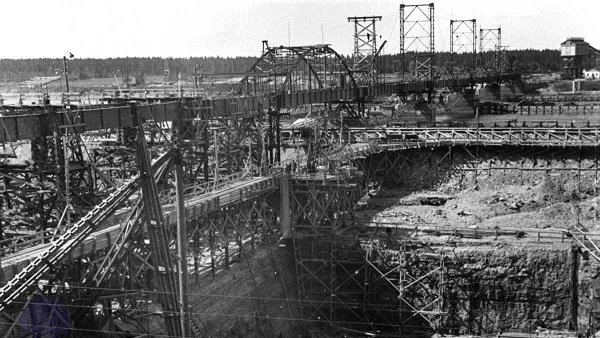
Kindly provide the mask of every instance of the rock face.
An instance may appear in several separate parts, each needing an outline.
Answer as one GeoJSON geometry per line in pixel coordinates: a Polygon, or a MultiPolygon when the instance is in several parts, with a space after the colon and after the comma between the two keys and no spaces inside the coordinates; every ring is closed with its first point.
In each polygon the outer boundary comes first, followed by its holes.
{"type": "Polygon", "coordinates": [[[447,313],[443,326],[448,333],[479,334],[506,331],[534,332],[537,327],[552,329],[575,329],[572,319],[577,317],[577,294],[572,292],[577,290],[577,282],[573,283],[572,276],[577,277],[578,255],[569,246],[557,247],[544,246],[534,248],[507,246],[503,247],[491,247],[454,249],[448,265],[447,277],[448,285],[445,296],[447,313]]]}
{"type": "MultiPolygon", "coordinates": [[[[493,243],[473,243],[468,246],[442,248],[439,254],[419,254],[420,249],[405,252],[401,250],[379,249],[378,254],[379,259],[371,261],[378,267],[374,271],[383,271],[390,281],[402,280],[402,292],[387,283],[379,283],[377,278],[369,280],[369,284],[376,293],[367,295],[373,304],[396,304],[400,306],[403,318],[416,318],[401,325],[400,330],[410,331],[413,335],[433,329],[427,321],[420,320],[413,310],[417,308],[440,313],[429,318],[439,333],[458,335],[482,335],[503,332],[520,332],[531,333],[541,330],[577,330],[578,325],[586,324],[589,304],[579,302],[580,298],[588,297],[588,290],[579,288],[586,279],[579,280],[582,271],[579,249],[568,244],[556,245],[493,243]],[[402,271],[399,275],[393,274],[399,263],[402,271]],[[443,273],[439,275],[440,257],[443,261],[443,273]],[[407,301],[397,304],[400,296],[407,301]]],[[[394,321],[394,317],[389,314],[388,319],[394,321]]]]}
{"type": "MultiPolygon", "coordinates": [[[[418,149],[375,154],[361,162],[368,178],[380,182],[381,193],[363,206],[357,218],[369,226],[406,227],[434,227],[439,234],[422,234],[418,239],[425,243],[438,245],[446,255],[442,287],[444,314],[437,317],[435,325],[442,333],[461,334],[481,334],[503,332],[535,332],[538,328],[552,330],[585,330],[588,325],[590,309],[590,284],[600,276],[599,262],[595,260],[569,236],[544,242],[533,235],[538,228],[557,233],[562,229],[573,231],[577,228],[596,234],[600,213],[595,152],[586,149],[561,152],[553,148],[535,150],[515,147],[453,147],[446,149],[418,149]],[[455,228],[465,230],[515,230],[515,237],[502,239],[470,236],[464,230],[460,237],[441,244],[439,239],[455,228]],[[419,203],[425,198],[446,196],[445,204],[419,203]]],[[[432,263],[416,276],[423,276],[435,267],[432,263]]],[[[427,293],[415,293],[414,301],[427,297],[427,293]]],[[[437,287],[431,283],[427,288],[437,287]]],[[[387,290],[392,295],[396,290],[387,290]]]]}
{"type": "Polygon", "coordinates": [[[274,336],[293,337],[296,321],[289,318],[298,318],[296,296],[295,274],[293,260],[293,252],[290,245],[283,246],[274,245],[257,249],[254,254],[250,254],[233,264],[229,270],[220,270],[214,277],[209,274],[200,278],[198,283],[193,282],[195,276],[190,276],[191,281],[189,285],[190,301],[194,314],[192,318],[198,334],[210,337],[259,337],[274,336]]]}

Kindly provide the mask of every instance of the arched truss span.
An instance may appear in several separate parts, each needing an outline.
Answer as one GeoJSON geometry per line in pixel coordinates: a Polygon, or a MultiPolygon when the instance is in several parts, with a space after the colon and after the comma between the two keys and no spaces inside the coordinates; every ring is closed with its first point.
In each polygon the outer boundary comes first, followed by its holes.
{"type": "Polygon", "coordinates": [[[356,82],[352,72],[342,57],[327,44],[293,47],[269,47],[250,69],[241,81],[237,91],[237,95],[283,94],[322,88],[337,88],[356,87],[356,82]]]}

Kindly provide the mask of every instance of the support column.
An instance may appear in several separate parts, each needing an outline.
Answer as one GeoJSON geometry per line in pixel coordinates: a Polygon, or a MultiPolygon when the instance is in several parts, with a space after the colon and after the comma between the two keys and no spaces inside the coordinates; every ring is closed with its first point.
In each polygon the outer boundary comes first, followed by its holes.
{"type": "Polygon", "coordinates": [[[280,222],[282,237],[285,238],[289,238],[291,235],[290,209],[290,203],[289,180],[289,173],[280,178],[280,211],[281,209],[280,218],[280,222]]]}
{"type": "Polygon", "coordinates": [[[175,168],[176,196],[177,235],[178,271],[178,276],[180,316],[181,331],[184,337],[191,337],[190,317],[187,313],[189,306],[188,292],[187,263],[187,228],[184,189],[184,181],[183,160],[180,146],[181,146],[183,119],[183,112],[181,103],[180,103],[178,115],[174,124],[175,144],[175,159],[174,164],[175,168]]]}
{"type": "Polygon", "coordinates": [[[269,159],[268,160],[268,164],[273,164],[274,162],[274,156],[273,152],[274,144],[274,132],[273,119],[273,115],[274,115],[271,109],[269,109],[268,114],[268,122],[269,126],[268,133],[268,151],[267,155],[269,159]]]}
{"type": "Polygon", "coordinates": [[[570,318],[569,329],[576,331],[578,328],[578,279],[579,257],[579,247],[575,245],[571,247],[570,256],[571,269],[570,273],[571,281],[570,280],[571,305],[570,318]]]}
{"type": "Polygon", "coordinates": [[[279,164],[281,161],[281,136],[280,115],[280,111],[279,109],[275,111],[276,123],[276,147],[277,145],[276,154],[276,160],[279,164]]]}
{"type": "Polygon", "coordinates": [[[152,168],[150,155],[147,146],[143,126],[137,116],[137,104],[131,104],[132,118],[138,129],[136,150],[142,190],[142,198],[144,205],[144,218],[150,239],[150,246],[152,254],[152,264],[154,268],[159,301],[163,309],[163,313],[167,334],[174,337],[182,336],[180,315],[177,304],[178,300],[176,296],[177,290],[177,282],[174,274],[172,261],[170,257],[171,253],[169,247],[169,236],[163,220],[163,212],[152,168]]]}
{"type": "Polygon", "coordinates": [[[176,149],[175,169],[176,191],[176,198],[177,206],[176,210],[177,218],[178,262],[178,269],[179,299],[181,315],[180,317],[182,327],[183,337],[191,337],[189,316],[187,313],[189,306],[188,292],[187,263],[187,224],[186,219],[184,190],[183,179],[183,166],[180,149],[176,149]]]}

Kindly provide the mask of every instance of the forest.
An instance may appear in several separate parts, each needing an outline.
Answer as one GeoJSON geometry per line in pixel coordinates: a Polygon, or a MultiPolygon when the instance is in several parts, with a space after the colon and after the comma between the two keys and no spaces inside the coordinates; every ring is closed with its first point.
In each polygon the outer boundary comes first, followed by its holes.
{"type": "MultiPolygon", "coordinates": [[[[258,57],[239,56],[241,57],[201,57],[179,58],[144,57],[133,57],[100,59],[94,58],[80,59],[76,58],[68,61],[68,74],[75,79],[104,78],[113,76],[142,78],[146,75],[163,75],[166,68],[173,77],[180,73],[185,76],[193,74],[196,67],[199,73],[210,74],[237,74],[246,72],[258,57]]],[[[51,76],[63,74],[63,58],[39,58],[37,59],[0,59],[0,81],[8,82],[15,81],[23,81],[38,76],[51,76]]],[[[556,72],[560,70],[561,59],[559,50],[538,50],[528,49],[526,50],[512,50],[506,51],[503,59],[506,65],[510,65],[511,70],[531,73],[556,72]]],[[[470,53],[452,55],[448,52],[440,52],[435,54],[435,65],[439,67],[467,67],[472,64],[473,57],[470,53]]],[[[388,73],[399,70],[399,54],[381,55],[379,62],[379,71],[388,73]]],[[[489,62],[493,57],[490,52],[478,57],[489,62]]],[[[351,65],[351,56],[345,55],[345,60],[351,65]]]]}

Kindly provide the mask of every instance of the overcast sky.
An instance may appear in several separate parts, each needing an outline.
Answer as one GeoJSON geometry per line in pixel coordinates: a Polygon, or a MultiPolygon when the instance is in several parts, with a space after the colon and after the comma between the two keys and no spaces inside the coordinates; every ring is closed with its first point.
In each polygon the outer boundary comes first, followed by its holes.
{"type": "MultiPolygon", "coordinates": [[[[378,35],[388,42],[384,53],[397,53],[399,49],[399,4],[403,1],[331,0],[223,0],[219,1],[187,0],[2,0],[0,26],[1,37],[0,58],[13,58],[62,57],[67,49],[79,58],[98,57],[153,56],[166,57],[260,55],[262,40],[269,40],[270,45],[288,45],[288,37],[292,45],[328,43],[340,53],[351,54],[353,42],[353,25],[347,21],[347,16],[384,16],[377,26],[378,35]]],[[[561,42],[568,36],[582,36],[595,47],[600,48],[600,0],[571,1],[545,0],[445,0],[435,2],[436,50],[449,50],[449,20],[476,19],[478,28],[502,28],[502,44],[512,49],[537,48],[559,48],[561,42]]],[[[407,5],[427,3],[427,1],[403,2],[407,5]]]]}

